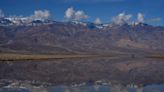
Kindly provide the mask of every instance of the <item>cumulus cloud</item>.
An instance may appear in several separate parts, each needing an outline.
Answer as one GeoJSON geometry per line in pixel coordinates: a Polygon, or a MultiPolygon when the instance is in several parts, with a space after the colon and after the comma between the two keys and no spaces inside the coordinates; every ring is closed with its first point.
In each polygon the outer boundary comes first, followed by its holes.
{"type": "Polygon", "coordinates": [[[47,10],[38,10],[34,11],[34,14],[29,17],[31,20],[43,20],[48,19],[51,15],[49,11],[47,10]]]}
{"type": "Polygon", "coordinates": [[[137,18],[138,22],[140,23],[144,23],[145,22],[144,18],[144,14],[140,13],[138,13],[137,18]]]}
{"type": "Polygon", "coordinates": [[[129,23],[132,16],[131,14],[125,14],[124,12],[119,14],[115,17],[112,18],[114,19],[112,19],[115,24],[117,24],[121,25],[127,23],[129,23]]]}
{"type": "Polygon", "coordinates": [[[65,13],[65,18],[71,20],[74,18],[75,10],[74,11],[73,7],[71,7],[67,9],[65,13]]]}
{"type": "Polygon", "coordinates": [[[19,16],[15,15],[9,16],[9,19],[13,21],[15,23],[19,24],[23,22],[24,23],[29,23],[35,20],[39,20],[43,21],[50,18],[51,15],[49,11],[47,10],[35,10],[33,14],[29,16],[23,17],[25,16],[19,16]]]}
{"type": "Polygon", "coordinates": [[[80,10],[76,11],[72,8],[74,7],[71,7],[67,9],[65,13],[65,18],[68,20],[74,20],[79,21],[83,19],[87,19],[88,18],[88,14],[87,16],[84,11],[80,10]]]}
{"type": "Polygon", "coordinates": [[[0,8],[0,18],[4,17],[4,14],[2,10],[0,8]]]}
{"type": "Polygon", "coordinates": [[[88,14],[87,16],[84,11],[79,10],[79,12],[78,10],[75,14],[75,20],[87,19],[88,18],[88,14]]]}
{"type": "Polygon", "coordinates": [[[95,18],[97,19],[93,22],[96,24],[101,24],[102,23],[100,19],[101,18],[95,18]]]}

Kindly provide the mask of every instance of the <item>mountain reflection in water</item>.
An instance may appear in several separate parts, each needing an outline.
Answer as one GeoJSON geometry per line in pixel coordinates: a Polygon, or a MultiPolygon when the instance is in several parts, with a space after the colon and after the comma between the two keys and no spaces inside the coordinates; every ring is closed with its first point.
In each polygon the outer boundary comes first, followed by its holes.
{"type": "Polygon", "coordinates": [[[47,61],[24,61],[0,62],[0,78],[2,78],[2,81],[0,81],[0,92],[164,92],[164,84],[156,85],[150,85],[153,84],[164,83],[164,63],[162,59],[156,59],[139,57],[131,58],[121,56],[123,57],[110,57],[96,58],[64,59],[58,59],[47,61]],[[134,85],[126,85],[131,84],[142,84],[145,86],[139,85],[140,86],[134,85]],[[81,85],[68,86],[64,86],[73,84],[79,84],[81,85]],[[35,84],[40,84],[38,85],[33,85],[33,80],[35,84]],[[7,83],[11,83],[10,85],[6,84],[7,83]],[[84,83],[82,85],[79,83],[84,83]]]}

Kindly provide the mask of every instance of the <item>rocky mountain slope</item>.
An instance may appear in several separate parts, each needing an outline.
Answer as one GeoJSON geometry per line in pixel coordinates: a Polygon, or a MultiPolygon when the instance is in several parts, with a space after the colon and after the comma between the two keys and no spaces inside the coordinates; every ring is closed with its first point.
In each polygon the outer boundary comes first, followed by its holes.
{"type": "MultiPolygon", "coordinates": [[[[29,53],[33,52],[38,53],[89,53],[109,53],[114,52],[118,53],[123,52],[150,51],[160,51],[160,52],[164,51],[164,27],[156,26],[152,26],[147,24],[139,23],[134,25],[126,24],[121,25],[111,24],[96,24],[92,23],[74,22],[59,22],[53,21],[49,22],[35,21],[34,24],[28,25],[13,25],[15,24],[10,25],[4,24],[0,26],[0,51],[3,52],[25,52],[29,53]]],[[[11,22],[10,22],[6,20],[6,22],[11,24],[11,22]]],[[[1,21],[0,23],[5,23],[1,21]]]]}

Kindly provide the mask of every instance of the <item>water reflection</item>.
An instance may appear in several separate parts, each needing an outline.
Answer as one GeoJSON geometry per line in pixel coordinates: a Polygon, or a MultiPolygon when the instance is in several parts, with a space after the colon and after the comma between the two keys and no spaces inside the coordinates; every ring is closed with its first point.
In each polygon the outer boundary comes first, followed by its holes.
{"type": "MultiPolygon", "coordinates": [[[[126,86],[118,83],[124,83],[122,84],[131,83],[137,83],[146,84],[145,82],[153,83],[157,83],[162,82],[164,81],[163,79],[161,79],[164,75],[164,66],[163,68],[164,62],[161,60],[157,60],[151,59],[153,60],[146,59],[142,60],[138,59],[130,59],[126,58],[123,60],[119,58],[117,59],[100,58],[97,58],[93,59],[66,59],[68,60],[62,59],[54,61],[27,62],[15,62],[11,64],[5,63],[1,63],[1,69],[0,74],[2,78],[5,76],[5,78],[10,80],[10,78],[12,78],[16,80],[19,79],[27,79],[26,83],[24,81],[20,83],[19,82],[15,83],[15,81],[11,84],[10,85],[6,85],[3,81],[0,81],[0,92],[164,92],[164,85],[155,85],[139,86],[131,84],[126,86]],[[59,84],[66,83],[70,84],[78,82],[85,80],[84,82],[79,85],[67,86],[61,85],[63,86],[50,86],[52,85],[46,82],[49,82],[56,83],[56,85],[59,84]],[[40,83],[40,81],[43,81],[47,83],[40,83]],[[32,82],[30,81],[31,79],[36,81],[32,82]],[[42,84],[40,85],[33,85],[31,84],[42,84]],[[1,86],[5,84],[5,86],[1,86]]],[[[7,82],[8,84],[8,80],[6,80],[7,82]]]]}
{"type": "Polygon", "coordinates": [[[161,85],[148,85],[144,87],[140,87],[136,85],[130,85],[124,86],[120,84],[110,85],[90,85],[74,86],[55,86],[51,87],[37,86],[33,86],[29,84],[20,84],[22,85],[17,86],[19,85],[10,85],[0,88],[0,92],[164,92],[164,85],[160,84],[161,85]]]}

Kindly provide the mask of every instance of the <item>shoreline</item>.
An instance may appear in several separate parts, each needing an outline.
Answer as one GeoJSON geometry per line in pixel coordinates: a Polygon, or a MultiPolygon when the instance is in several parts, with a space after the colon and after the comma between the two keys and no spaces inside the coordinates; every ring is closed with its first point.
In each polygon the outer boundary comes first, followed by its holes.
{"type": "Polygon", "coordinates": [[[0,53],[0,61],[34,61],[41,60],[39,61],[49,60],[60,59],[64,59],[79,58],[90,58],[105,57],[113,57],[113,55],[106,55],[94,54],[90,55],[92,54],[63,54],[59,55],[61,54],[56,55],[54,54],[55,55],[51,54],[50,55],[42,54],[4,54],[0,53]]]}

